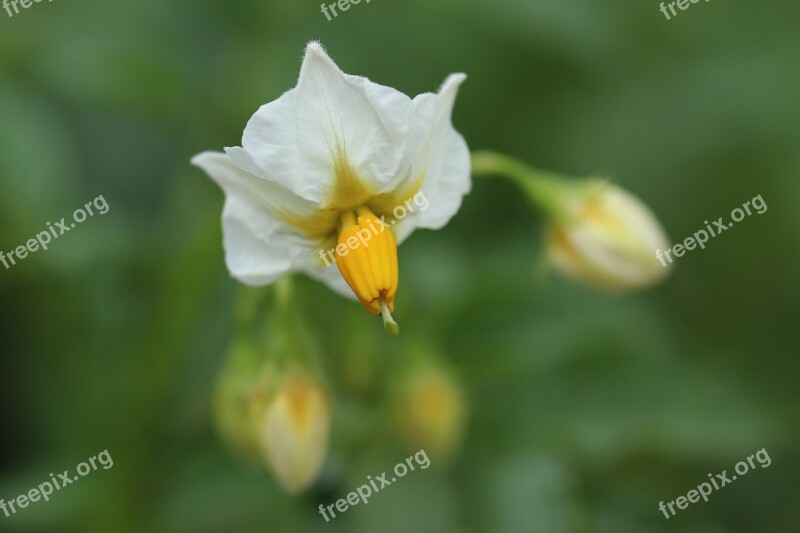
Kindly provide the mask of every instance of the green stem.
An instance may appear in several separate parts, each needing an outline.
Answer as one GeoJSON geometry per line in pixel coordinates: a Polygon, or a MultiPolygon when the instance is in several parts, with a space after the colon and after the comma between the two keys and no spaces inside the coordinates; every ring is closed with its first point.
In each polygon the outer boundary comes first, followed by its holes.
{"type": "Polygon", "coordinates": [[[276,352],[272,357],[280,359],[287,356],[287,349],[289,333],[295,331],[294,322],[298,311],[291,305],[293,282],[288,274],[278,279],[272,287],[258,288],[243,286],[239,289],[236,305],[233,344],[240,347],[231,351],[236,357],[231,364],[235,366],[252,366],[260,363],[269,351],[276,352]],[[267,347],[279,344],[280,347],[270,351],[267,347]],[[264,319],[270,327],[265,330],[264,319]]]}
{"type": "Polygon", "coordinates": [[[522,189],[533,204],[551,218],[563,218],[567,213],[562,199],[564,194],[576,188],[582,182],[569,179],[557,174],[536,169],[514,158],[492,151],[477,151],[472,153],[472,173],[478,176],[502,176],[510,180],[522,189]]]}
{"type": "Polygon", "coordinates": [[[275,298],[280,306],[285,307],[290,304],[294,290],[294,279],[291,274],[285,274],[276,280],[275,281],[275,298]]]}

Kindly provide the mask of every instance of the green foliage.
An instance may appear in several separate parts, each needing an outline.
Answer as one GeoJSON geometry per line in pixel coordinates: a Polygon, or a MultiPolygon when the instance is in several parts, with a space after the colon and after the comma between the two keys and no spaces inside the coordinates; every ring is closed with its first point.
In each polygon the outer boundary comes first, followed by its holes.
{"type": "Polygon", "coordinates": [[[375,0],[328,22],[314,2],[88,1],[40,3],[10,19],[0,10],[0,250],[9,251],[101,193],[111,208],[0,275],[2,345],[0,497],[8,500],[107,448],[116,463],[1,521],[3,531],[396,531],[479,532],[796,531],[800,526],[794,506],[798,457],[797,332],[798,199],[800,56],[795,7],[777,3],[713,2],[666,22],[656,2],[375,0]],[[226,449],[211,425],[212,392],[234,332],[236,285],[224,268],[219,219],[224,195],[188,160],[195,152],[238,144],[245,122],[258,107],[294,85],[304,42],[319,38],[342,68],[412,94],[435,89],[448,73],[463,70],[469,75],[453,117],[472,148],[504,151],[542,168],[574,175],[608,174],[651,205],[676,243],[759,193],[770,207],[678,261],[672,277],[655,291],[623,297],[599,295],[554,278],[535,279],[541,246],[540,224],[510,184],[478,181],[455,220],[440,232],[419,232],[400,248],[401,279],[396,317],[404,332],[397,340],[382,336],[380,321],[311,280],[299,279],[297,302],[317,336],[336,401],[331,455],[319,485],[299,499],[285,495],[265,470],[240,461],[226,449]],[[408,456],[386,422],[384,380],[414,335],[433,339],[467,391],[471,414],[464,446],[456,462],[419,471],[326,525],[316,507],[334,501],[408,456]],[[757,470],[667,521],[657,508],[762,448],[769,450],[773,466],[757,470]]]}

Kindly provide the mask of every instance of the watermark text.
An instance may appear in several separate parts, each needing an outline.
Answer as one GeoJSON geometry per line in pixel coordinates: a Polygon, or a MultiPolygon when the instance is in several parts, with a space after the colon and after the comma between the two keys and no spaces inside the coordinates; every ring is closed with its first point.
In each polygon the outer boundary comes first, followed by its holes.
{"type": "Polygon", "coordinates": [[[672,255],[677,258],[682,257],[686,251],[694,250],[698,245],[702,250],[711,237],[715,237],[729,229],[736,223],[741,222],[745,217],[753,214],[754,212],[760,215],[766,212],[768,208],[761,195],[759,195],[744,203],[741,208],[735,208],[730,215],[733,222],[726,224],[723,217],[720,217],[710,225],[708,220],[703,221],[706,225],[706,229],[701,229],[694,233],[694,235],[685,239],[682,243],[676,244],[664,251],[659,248],[656,252],[656,257],[661,263],[663,267],[666,267],[674,261],[672,255]]]}
{"type": "Polygon", "coordinates": [[[365,505],[369,503],[368,500],[371,496],[408,474],[409,471],[415,471],[415,464],[423,470],[430,466],[430,461],[424,449],[402,462],[398,463],[393,470],[394,475],[389,481],[386,471],[376,477],[367,476],[368,483],[363,484],[355,491],[351,492],[344,498],[338,500],[333,504],[326,506],[320,504],[319,511],[327,523],[336,516],[334,508],[342,514],[350,507],[354,506],[361,502],[365,505]]]}
{"type": "Polygon", "coordinates": [[[8,252],[0,251],[0,261],[7,270],[16,264],[16,262],[41,249],[46,251],[50,242],[75,228],[77,224],[84,222],[87,218],[94,215],[93,206],[100,216],[108,212],[109,206],[102,194],[101,195],[74,211],[72,217],[73,222],[67,222],[65,217],[54,225],[47,221],[47,229],[37,234],[35,238],[31,238],[25,243],[8,252]]]}
{"type": "Polygon", "coordinates": [[[696,489],[692,489],[684,496],[680,496],[674,500],[669,502],[665,505],[664,501],[660,502],[658,507],[667,519],[676,514],[675,506],[680,510],[686,509],[690,503],[697,503],[701,498],[706,502],[714,490],[718,490],[734,481],[740,476],[747,474],[751,469],[756,469],[756,464],[755,459],[762,468],[768,468],[771,464],[771,460],[765,448],[762,449],[736,464],[734,468],[736,474],[728,475],[726,470],[714,475],[708,474],[709,481],[706,481],[698,485],[696,489]]]}
{"type": "Polygon", "coordinates": [[[98,469],[98,465],[107,470],[113,467],[114,462],[107,449],[99,454],[90,458],[85,462],[78,464],[76,468],[77,475],[70,475],[70,471],[66,470],[57,476],[51,473],[49,481],[45,481],[26,493],[22,494],[11,500],[7,501],[0,499],[0,510],[9,518],[32,503],[37,503],[41,498],[47,503],[53,493],[79,480],[79,476],[84,477],[98,469]]]}

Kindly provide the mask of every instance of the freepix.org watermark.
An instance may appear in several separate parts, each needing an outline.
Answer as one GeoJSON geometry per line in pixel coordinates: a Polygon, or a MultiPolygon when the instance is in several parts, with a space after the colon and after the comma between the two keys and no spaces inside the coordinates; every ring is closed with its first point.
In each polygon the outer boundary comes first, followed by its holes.
{"type": "MultiPolygon", "coordinates": [[[[20,14],[20,7],[24,9],[30,8],[34,3],[39,3],[45,0],[3,0],[2,6],[8,14],[9,18],[14,16],[14,14],[20,14]],[[13,13],[11,12],[13,7],[13,13]]],[[[48,3],[54,0],[47,0],[48,3]]]]}
{"type": "MultiPolygon", "coordinates": [[[[332,13],[334,17],[338,17],[337,8],[342,12],[348,11],[352,5],[358,5],[362,0],[338,0],[329,5],[321,4],[321,11],[326,17],[328,21],[332,20],[330,13],[332,13]]],[[[371,0],[365,0],[368,5],[371,0]]]]}
{"type": "Polygon", "coordinates": [[[15,265],[17,260],[23,260],[29,253],[33,253],[40,249],[46,251],[53,238],[56,239],[72,229],[78,224],[83,222],[89,217],[94,216],[95,213],[92,208],[94,208],[98,214],[102,215],[108,212],[110,208],[102,194],[80,208],[76,209],[73,214],[73,223],[68,223],[64,217],[53,226],[50,222],[47,222],[47,230],[38,233],[35,238],[31,238],[25,243],[8,252],[4,252],[0,249],[0,261],[4,266],[6,270],[15,265]]]}
{"type": "Polygon", "coordinates": [[[361,502],[367,505],[369,497],[395,482],[406,475],[411,471],[415,471],[415,464],[423,470],[430,466],[430,461],[424,449],[402,462],[398,463],[393,470],[394,475],[389,481],[387,478],[387,473],[384,472],[373,479],[372,476],[367,476],[368,483],[361,486],[355,491],[349,493],[346,498],[339,499],[333,504],[326,506],[320,503],[319,512],[327,522],[336,517],[334,508],[343,514],[350,506],[354,506],[361,502]]]}
{"type": "MultiPolygon", "coordinates": [[[[661,12],[662,12],[668,20],[672,19],[667,9],[672,13],[672,17],[677,16],[676,5],[681,11],[685,11],[693,4],[700,2],[702,0],[676,0],[678,1],[667,2],[669,3],[661,2],[660,7],[661,12]]],[[[708,0],[704,0],[704,4],[710,1],[708,0]]]]}
{"type": "Polygon", "coordinates": [[[730,216],[733,221],[729,224],[725,224],[724,217],[720,217],[711,225],[708,220],[703,221],[707,229],[698,230],[692,237],[688,237],[680,244],[675,244],[669,249],[662,252],[660,249],[656,251],[656,257],[661,263],[664,268],[673,262],[671,254],[676,257],[682,257],[686,251],[694,250],[698,246],[703,250],[709,238],[718,236],[721,233],[731,228],[734,224],[742,221],[746,216],[750,216],[754,212],[760,215],[766,212],[768,208],[761,195],[759,195],[744,203],[741,208],[736,208],[732,211],[730,216]]]}
{"type": "Polygon", "coordinates": [[[366,247],[372,237],[390,229],[395,224],[417,210],[422,211],[426,210],[429,206],[429,202],[424,193],[420,191],[403,203],[394,208],[392,214],[394,219],[389,224],[385,220],[385,216],[382,216],[369,225],[367,228],[363,228],[344,242],[340,243],[335,247],[327,251],[319,250],[319,256],[326,266],[336,263],[336,256],[344,257],[352,250],[358,249],[360,245],[366,247]]]}
{"type": "Polygon", "coordinates": [[[755,459],[762,468],[768,468],[771,464],[771,460],[765,448],[762,449],[736,464],[734,469],[736,473],[729,477],[726,469],[714,476],[710,473],[708,475],[709,480],[698,485],[697,488],[689,491],[686,496],[680,496],[674,500],[665,504],[662,500],[659,504],[659,508],[667,519],[676,514],[674,507],[675,505],[680,510],[687,508],[689,504],[698,502],[702,498],[706,503],[708,500],[708,496],[712,494],[713,490],[717,490],[737,480],[738,476],[742,476],[746,474],[751,470],[756,468],[755,459]],[[668,514],[667,508],[671,514],[668,514]]]}
{"type": "Polygon", "coordinates": [[[32,503],[37,503],[41,498],[47,503],[53,493],[79,480],[94,471],[98,470],[99,466],[106,470],[112,468],[114,463],[107,449],[76,466],[77,475],[70,476],[70,471],[66,470],[57,476],[50,474],[50,480],[40,484],[26,493],[8,501],[0,498],[0,507],[7,519],[32,503]]]}

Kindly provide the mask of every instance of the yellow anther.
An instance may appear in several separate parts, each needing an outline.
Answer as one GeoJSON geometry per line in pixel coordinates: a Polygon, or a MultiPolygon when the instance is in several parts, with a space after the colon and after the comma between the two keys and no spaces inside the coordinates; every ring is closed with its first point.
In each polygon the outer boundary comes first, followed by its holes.
{"type": "Polygon", "coordinates": [[[394,299],[398,284],[398,267],[396,242],[389,227],[366,207],[362,206],[354,210],[347,210],[340,216],[338,244],[336,248],[336,263],[343,277],[365,308],[375,314],[382,314],[388,331],[395,332],[396,326],[389,313],[394,311],[394,299]]]}

